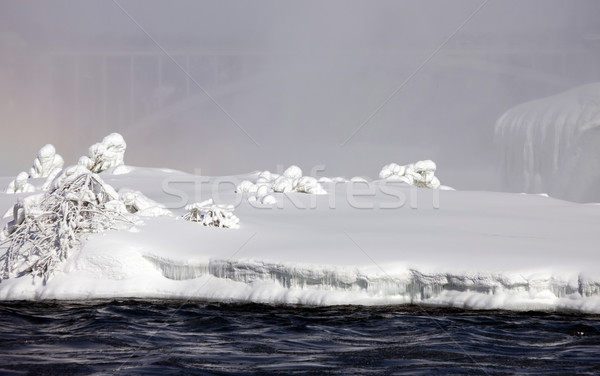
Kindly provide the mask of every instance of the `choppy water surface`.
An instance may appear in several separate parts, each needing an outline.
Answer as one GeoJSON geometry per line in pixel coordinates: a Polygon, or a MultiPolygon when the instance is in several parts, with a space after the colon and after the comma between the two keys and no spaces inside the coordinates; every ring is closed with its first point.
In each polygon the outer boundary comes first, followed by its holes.
{"type": "Polygon", "coordinates": [[[469,311],[411,306],[373,307],[340,306],[336,307],[308,307],[194,302],[125,300],[121,301],[56,302],[47,303],[11,302],[0,303],[0,373],[8,375],[67,375],[72,374],[243,375],[279,374],[308,375],[389,375],[471,374],[476,375],[533,374],[537,375],[600,374],[600,316],[562,313],[520,313],[500,311],[469,311]]]}

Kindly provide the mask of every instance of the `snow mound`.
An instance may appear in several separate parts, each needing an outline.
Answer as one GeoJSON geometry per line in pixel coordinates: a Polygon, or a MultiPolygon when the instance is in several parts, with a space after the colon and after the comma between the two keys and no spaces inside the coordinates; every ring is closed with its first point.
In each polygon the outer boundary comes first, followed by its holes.
{"type": "Polygon", "coordinates": [[[60,155],[56,153],[55,147],[51,144],[47,144],[40,149],[38,153],[37,157],[34,161],[33,165],[29,171],[29,178],[46,178],[52,174],[56,175],[57,171],[62,170],[64,164],[64,160],[60,155]]]}
{"type": "Polygon", "coordinates": [[[27,193],[35,191],[35,187],[28,182],[29,176],[26,172],[20,172],[17,176],[13,181],[11,181],[5,191],[5,193],[11,194],[20,193],[27,193]]]}
{"type": "Polygon", "coordinates": [[[117,133],[112,133],[102,139],[102,142],[94,144],[89,148],[88,155],[80,158],[78,164],[85,166],[86,168],[95,173],[100,173],[112,167],[120,166],[124,164],[124,155],[126,148],[126,144],[122,136],[117,133]]]}
{"type": "Polygon", "coordinates": [[[186,207],[188,213],[183,216],[183,219],[188,221],[201,223],[202,225],[210,227],[230,228],[239,229],[239,218],[232,213],[234,209],[233,205],[217,205],[212,201],[214,200],[210,199],[205,201],[188,205],[186,207]]]}
{"type": "Polygon", "coordinates": [[[406,165],[399,165],[395,163],[391,163],[383,167],[379,174],[379,178],[383,179],[403,182],[407,184],[422,188],[441,189],[452,189],[441,185],[439,179],[435,176],[436,166],[435,162],[428,160],[418,161],[418,162],[406,165]]]}
{"type": "Polygon", "coordinates": [[[511,191],[534,193],[546,192],[554,197],[581,202],[600,202],[600,196],[600,124],[600,82],[575,88],[547,98],[536,100],[519,105],[509,110],[498,119],[495,128],[495,137],[505,188],[511,191]]]}
{"type": "Polygon", "coordinates": [[[72,250],[80,247],[84,233],[99,232],[116,227],[117,221],[126,221],[125,217],[108,209],[107,204],[117,198],[112,188],[105,184],[99,176],[85,169],[74,167],[66,170],[64,174],[57,178],[52,190],[43,194],[32,196],[18,202],[13,209],[13,219],[4,229],[2,234],[3,240],[0,246],[5,251],[0,258],[0,277],[4,279],[29,274],[47,279],[61,262],[66,260],[72,250]]]}

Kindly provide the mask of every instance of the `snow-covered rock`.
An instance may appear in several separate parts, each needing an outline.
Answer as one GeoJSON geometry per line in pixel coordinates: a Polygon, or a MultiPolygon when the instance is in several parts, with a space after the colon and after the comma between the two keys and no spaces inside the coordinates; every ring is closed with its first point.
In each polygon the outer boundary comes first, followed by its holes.
{"type": "Polygon", "coordinates": [[[546,192],[555,197],[582,202],[600,202],[600,114],[600,82],[582,86],[554,96],[525,103],[512,108],[500,117],[495,126],[495,138],[504,182],[506,190],[533,193],[546,192]]]}

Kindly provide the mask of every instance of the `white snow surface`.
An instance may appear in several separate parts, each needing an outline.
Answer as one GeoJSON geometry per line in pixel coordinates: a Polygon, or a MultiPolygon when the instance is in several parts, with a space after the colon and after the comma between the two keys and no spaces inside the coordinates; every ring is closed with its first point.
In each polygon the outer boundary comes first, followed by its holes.
{"type": "Polygon", "coordinates": [[[547,193],[554,197],[580,202],[600,202],[600,83],[594,83],[575,88],[560,94],[522,104],[511,109],[501,116],[496,124],[495,135],[504,181],[508,190],[532,193],[547,193]]]}
{"type": "MultiPolygon", "coordinates": [[[[411,303],[480,309],[541,310],[561,310],[600,313],[600,256],[598,252],[600,205],[571,203],[537,195],[467,191],[446,191],[418,188],[393,181],[327,183],[323,187],[327,194],[311,195],[297,192],[269,193],[277,202],[267,206],[247,199],[248,193],[235,193],[236,187],[243,181],[257,181],[263,173],[224,177],[201,177],[171,170],[130,167],[127,174],[116,175],[108,171],[99,175],[118,192],[139,192],[173,212],[173,216],[147,217],[128,231],[113,230],[88,235],[82,247],[71,255],[47,281],[27,275],[0,281],[0,299],[84,299],[126,297],[196,299],[318,305],[351,304],[402,304],[411,303]],[[240,220],[239,230],[208,227],[177,219],[186,213],[186,205],[209,199],[220,205],[233,205],[240,220]]],[[[0,212],[4,213],[27,194],[10,195],[1,193],[0,212]]]]}

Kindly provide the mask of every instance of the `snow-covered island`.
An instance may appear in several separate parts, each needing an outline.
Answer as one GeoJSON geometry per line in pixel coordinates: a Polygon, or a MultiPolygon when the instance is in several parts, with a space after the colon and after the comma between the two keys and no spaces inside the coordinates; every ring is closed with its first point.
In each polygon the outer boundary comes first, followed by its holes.
{"type": "Polygon", "coordinates": [[[392,163],[383,167],[376,180],[304,176],[298,165],[279,172],[259,171],[237,176],[205,177],[164,169],[135,167],[124,165],[125,141],[117,133],[92,146],[77,165],[64,168],[53,147],[43,147],[29,174],[22,172],[12,183],[10,178],[0,180],[6,192],[0,194],[2,225],[0,300],[85,299],[122,297],[196,299],[321,305],[344,304],[422,304],[479,309],[564,310],[600,313],[600,272],[598,261],[600,205],[571,203],[542,195],[465,191],[456,191],[442,185],[434,173],[438,167],[432,160],[403,165],[392,163]]]}

